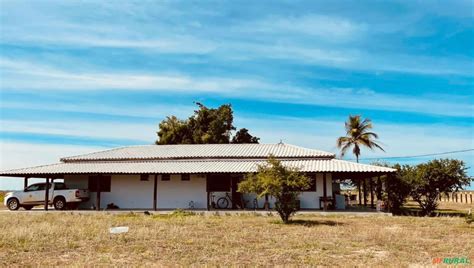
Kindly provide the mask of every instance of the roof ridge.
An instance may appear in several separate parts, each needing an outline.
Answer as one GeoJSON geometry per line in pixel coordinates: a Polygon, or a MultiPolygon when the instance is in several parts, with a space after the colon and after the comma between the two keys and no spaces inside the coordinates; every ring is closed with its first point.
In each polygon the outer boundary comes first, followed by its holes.
{"type": "Polygon", "coordinates": [[[328,153],[334,155],[336,154],[334,153],[318,149],[308,148],[303,147],[301,146],[290,144],[285,144],[283,145],[288,145],[288,146],[300,149],[309,150],[311,150],[321,152],[328,153]]]}
{"type": "MultiPolygon", "coordinates": [[[[135,147],[140,147],[149,146],[147,145],[130,145],[128,146],[123,146],[109,149],[92,152],[88,153],[75,155],[71,156],[62,157],[60,158],[60,162],[64,162],[64,160],[66,160],[70,158],[73,158],[82,157],[99,153],[110,152],[123,149],[135,147]]],[[[152,145],[151,143],[150,145],[152,145]]]]}
{"type": "Polygon", "coordinates": [[[129,159],[162,159],[185,158],[222,158],[263,157],[269,157],[265,153],[273,153],[280,157],[296,158],[301,157],[326,157],[334,158],[335,154],[330,152],[298,146],[290,144],[276,143],[266,143],[258,144],[254,143],[240,144],[224,143],[226,144],[178,144],[156,145],[151,144],[145,145],[134,145],[118,147],[60,158],[60,162],[68,162],[84,160],[129,159]]]}

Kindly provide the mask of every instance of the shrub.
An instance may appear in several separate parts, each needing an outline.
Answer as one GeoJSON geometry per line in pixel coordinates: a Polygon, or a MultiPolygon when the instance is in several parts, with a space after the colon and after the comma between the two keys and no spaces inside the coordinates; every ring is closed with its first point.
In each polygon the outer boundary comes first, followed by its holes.
{"type": "Polygon", "coordinates": [[[272,196],[276,199],[275,208],[284,223],[288,223],[291,217],[299,208],[299,202],[298,197],[301,191],[310,187],[311,179],[300,173],[298,169],[283,166],[280,161],[271,156],[270,157],[265,164],[258,166],[258,172],[254,174],[248,174],[238,187],[238,192],[255,193],[260,198],[266,195],[272,196]]]}

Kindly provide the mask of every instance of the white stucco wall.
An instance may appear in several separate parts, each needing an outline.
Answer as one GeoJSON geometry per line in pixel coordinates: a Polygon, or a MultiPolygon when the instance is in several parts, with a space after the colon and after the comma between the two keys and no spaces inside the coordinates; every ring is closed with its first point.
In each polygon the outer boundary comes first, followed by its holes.
{"type": "MultiPolygon", "coordinates": [[[[159,174],[157,184],[157,208],[162,209],[189,208],[190,201],[193,201],[195,209],[206,209],[207,198],[205,177],[197,175],[191,175],[189,181],[181,181],[181,175],[171,175],[170,181],[162,181],[159,174]]],[[[148,181],[140,181],[140,175],[111,175],[111,192],[101,192],[101,208],[106,208],[107,204],[113,203],[122,209],[149,209],[153,208],[153,197],[154,175],[150,175],[148,181]]],[[[71,175],[65,177],[65,183],[70,188],[88,189],[88,175],[71,175]]],[[[80,208],[90,208],[95,205],[96,193],[91,193],[89,201],[81,204],[80,208]]]]}
{"type": "Polygon", "coordinates": [[[157,208],[162,209],[189,208],[189,204],[192,200],[195,209],[207,209],[206,177],[203,175],[198,175],[192,174],[189,181],[182,181],[180,175],[170,175],[170,181],[162,181],[160,176],[158,176],[157,193],[157,208]]]}
{"type": "MultiPolygon", "coordinates": [[[[316,176],[316,191],[302,192],[300,196],[300,205],[302,209],[319,209],[319,198],[323,196],[323,174],[319,172],[316,176]]],[[[330,197],[332,196],[332,177],[330,173],[326,173],[326,178],[327,196],[330,197]]],[[[255,194],[244,194],[244,200],[247,200],[247,208],[253,208],[254,204],[253,200],[255,199],[255,194]]],[[[259,208],[263,208],[265,200],[264,198],[257,199],[259,208]]],[[[269,197],[270,208],[274,208],[275,198],[269,197]]]]}
{"type": "MultiPolygon", "coordinates": [[[[195,209],[207,209],[206,177],[202,175],[196,175],[192,174],[189,181],[181,181],[181,175],[170,175],[170,181],[161,181],[161,175],[158,176],[157,187],[157,209],[174,209],[179,208],[188,209],[192,200],[195,209]]],[[[140,175],[111,175],[111,192],[101,192],[101,208],[106,208],[107,204],[113,203],[123,209],[153,209],[153,195],[154,175],[150,175],[148,181],[140,181],[140,175]]],[[[323,196],[323,173],[316,175],[316,192],[303,192],[300,197],[301,209],[319,209],[319,197],[323,196]]],[[[65,183],[71,188],[88,189],[88,175],[69,175],[64,178],[65,183]]],[[[80,208],[90,208],[95,205],[96,193],[91,193],[89,201],[81,204],[80,208]]],[[[249,194],[244,194],[243,197],[246,201],[247,207],[252,209],[254,205],[253,202],[255,195],[249,194]]],[[[332,181],[331,174],[327,173],[326,179],[327,187],[327,195],[332,197],[332,181]]],[[[258,207],[263,209],[264,201],[264,197],[258,200],[258,207]]],[[[215,201],[226,193],[214,192],[215,196],[215,201]]],[[[270,197],[270,207],[274,208],[274,198],[270,197]]]]}

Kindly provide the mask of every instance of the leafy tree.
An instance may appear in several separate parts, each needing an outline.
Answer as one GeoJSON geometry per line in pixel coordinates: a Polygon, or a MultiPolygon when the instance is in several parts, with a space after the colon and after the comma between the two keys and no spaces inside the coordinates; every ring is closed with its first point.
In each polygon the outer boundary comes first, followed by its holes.
{"type": "Polygon", "coordinates": [[[284,223],[288,223],[292,215],[299,209],[298,202],[298,197],[302,190],[308,189],[310,187],[311,179],[305,175],[301,174],[297,168],[284,167],[281,162],[272,156],[270,156],[266,164],[259,165],[257,173],[253,174],[248,174],[243,181],[238,184],[238,192],[251,193],[256,193],[259,198],[260,198],[266,195],[273,196],[276,200],[275,207],[281,218],[284,223]]]}
{"type": "MultiPolygon", "coordinates": [[[[186,120],[181,120],[174,116],[169,116],[159,124],[158,139],[156,142],[157,145],[168,144],[214,144],[231,143],[232,131],[236,130],[233,124],[233,111],[230,104],[224,104],[217,108],[209,108],[198,102],[197,105],[199,109],[195,110],[193,115],[186,120]]],[[[258,143],[259,138],[251,136],[247,129],[240,129],[232,140],[232,143],[258,143]]]]}
{"type": "MultiPolygon", "coordinates": [[[[373,139],[378,139],[378,135],[370,130],[373,128],[371,120],[367,118],[362,121],[361,116],[357,115],[355,116],[349,116],[348,120],[345,124],[346,135],[342,136],[337,139],[337,146],[341,151],[341,156],[342,158],[351,147],[352,151],[356,158],[356,161],[359,162],[359,157],[361,153],[361,146],[366,147],[372,150],[377,148],[383,151],[385,150],[373,139]]],[[[361,199],[361,190],[360,179],[357,184],[359,191],[359,203],[361,199]]]]}
{"type": "Polygon", "coordinates": [[[229,143],[231,131],[236,129],[233,125],[233,112],[230,104],[226,104],[222,105],[216,109],[207,107],[197,101],[199,109],[194,111],[194,116],[189,118],[189,124],[192,134],[194,143],[199,144],[216,144],[229,143]]]}
{"type": "Polygon", "coordinates": [[[231,143],[259,143],[259,141],[260,139],[249,134],[248,129],[244,128],[241,128],[235,135],[232,139],[231,143]]]}
{"type": "Polygon", "coordinates": [[[385,177],[385,190],[389,208],[392,213],[397,214],[401,213],[401,207],[405,204],[406,200],[410,194],[412,189],[412,180],[416,173],[416,167],[405,165],[402,166],[398,164],[396,164],[391,167],[398,170],[396,174],[390,174],[385,177]]]}
{"type": "Polygon", "coordinates": [[[157,133],[159,140],[155,142],[157,145],[170,144],[189,144],[193,143],[193,139],[187,122],[179,119],[175,116],[169,116],[159,124],[159,130],[157,133]]]}
{"type": "Polygon", "coordinates": [[[441,193],[446,193],[456,191],[461,189],[465,186],[469,185],[472,179],[467,176],[464,161],[453,159],[440,159],[429,161],[429,162],[417,165],[415,175],[408,178],[411,184],[411,190],[410,195],[421,207],[423,215],[429,215],[437,208],[439,195],[441,193]]]}

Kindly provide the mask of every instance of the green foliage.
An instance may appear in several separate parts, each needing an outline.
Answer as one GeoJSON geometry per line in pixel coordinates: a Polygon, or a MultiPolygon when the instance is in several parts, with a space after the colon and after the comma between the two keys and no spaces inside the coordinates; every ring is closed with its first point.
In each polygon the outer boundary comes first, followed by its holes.
{"type": "Polygon", "coordinates": [[[155,143],[159,145],[166,144],[189,144],[193,143],[193,139],[191,131],[189,129],[188,122],[183,120],[178,119],[176,116],[169,116],[159,124],[159,130],[158,132],[159,140],[155,143]]]}
{"type": "Polygon", "coordinates": [[[377,148],[383,151],[385,150],[373,139],[378,139],[378,135],[376,133],[369,131],[373,128],[371,120],[367,118],[362,121],[361,116],[358,115],[354,116],[349,116],[348,122],[345,122],[346,136],[339,137],[337,140],[337,147],[341,149],[341,156],[344,156],[347,151],[352,147],[353,149],[353,153],[358,161],[361,151],[361,146],[363,146],[373,150],[373,149],[377,148]]]}
{"type": "Polygon", "coordinates": [[[416,167],[405,165],[402,166],[397,164],[392,167],[397,169],[397,173],[393,175],[389,175],[385,177],[386,195],[389,207],[391,212],[397,214],[401,214],[401,209],[405,202],[407,198],[410,194],[412,189],[411,181],[413,180],[413,176],[415,175],[416,167]]]}
{"type": "MultiPolygon", "coordinates": [[[[159,145],[168,144],[223,144],[231,142],[232,131],[236,130],[233,124],[233,111],[230,104],[222,105],[216,109],[207,107],[200,103],[196,103],[200,109],[194,111],[194,114],[186,120],[179,119],[175,116],[169,116],[159,124],[158,139],[155,143],[159,145]]],[[[243,128],[238,131],[232,139],[232,143],[258,143],[259,138],[253,136],[249,134],[247,129],[243,128]]]]}
{"type": "MultiPolygon", "coordinates": [[[[439,194],[453,192],[469,185],[472,179],[466,175],[466,168],[464,162],[456,159],[442,159],[438,160],[434,160],[414,166],[394,164],[392,168],[397,169],[397,173],[393,175],[389,175],[384,178],[386,196],[390,210],[394,213],[398,214],[402,212],[401,208],[405,204],[406,200],[409,196],[418,203],[421,209],[421,215],[431,215],[438,205],[439,194]]],[[[384,166],[388,166],[388,164],[382,163],[374,163],[377,165],[384,166]]]]}
{"type": "Polygon", "coordinates": [[[288,223],[291,217],[299,208],[298,201],[299,203],[298,197],[301,191],[309,188],[311,183],[311,179],[301,173],[300,173],[298,169],[283,166],[280,161],[271,156],[266,163],[258,166],[258,172],[254,174],[248,174],[243,181],[239,183],[238,190],[239,192],[250,193],[256,193],[259,198],[260,198],[266,195],[273,196],[276,200],[276,209],[284,223],[288,223]]]}
{"type": "Polygon", "coordinates": [[[237,131],[235,135],[232,139],[231,143],[259,143],[259,141],[260,139],[249,134],[248,129],[244,128],[243,128],[238,131],[237,131]]]}
{"type": "Polygon", "coordinates": [[[410,182],[412,188],[410,194],[411,196],[420,206],[424,215],[429,215],[437,208],[439,195],[441,193],[446,193],[456,191],[470,184],[471,178],[467,176],[464,162],[456,159],[441,159],[429,161],[429,162],[417,165],[413,175],[405,178],[410,182]]]}

